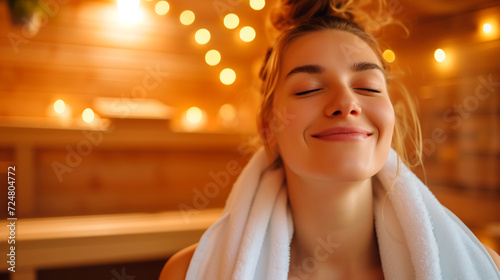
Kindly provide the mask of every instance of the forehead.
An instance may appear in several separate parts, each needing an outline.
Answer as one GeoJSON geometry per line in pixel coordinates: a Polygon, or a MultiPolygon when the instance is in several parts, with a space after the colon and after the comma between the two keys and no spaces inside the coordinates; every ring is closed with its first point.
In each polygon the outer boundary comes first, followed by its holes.
{"type": "Polygon", "coordinates": [[[316,31],[297,38],[287,45],[283,53],[281,61],[282,67],[282,73],[286,73],[295,67],[302,65],[312,64],[316,64],[333,67],[344,67],[349,68],[353,64],[357,62],[370,62],[381,66],[378,57],[369,45],[357,36],[347,31],[333,30],[325,30],[323,31],[316,31]]]}

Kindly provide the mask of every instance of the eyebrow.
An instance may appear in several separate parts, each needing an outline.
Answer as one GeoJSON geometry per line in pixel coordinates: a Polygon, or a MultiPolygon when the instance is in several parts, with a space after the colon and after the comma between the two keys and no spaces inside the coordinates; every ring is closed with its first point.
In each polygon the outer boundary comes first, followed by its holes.
{"type": "Polygon", "coordinates": [[[307,64],[309,65],[305,65],[296,67],[289,72],[286,76],[285,79],[294,74],[301,73],[313,74],[317,74],[325,72],[326,70],[323,66],[316,64],[307,64]]]}
{"type": "Polygon", "coordinates": [[[352,65],[351,70],[354,72],[359,72],[369,70],[373,70],[373,69],[381,71],[383,74],[384,72],[384,70],[377,64],[369,62],[357,62],[352,65]]]}
{"type": "MultiPolygon", "coordinates": [[[[285,79],[292,75],[300,73],[314,74],[318,74],[322,73],[326,71],[325,67],[322,66],[317,64],[310,64],[306,65],[300,66],[294,68],[286,75],[285,79]]],[[[356,62],[351,66],[351,70],[354,72],[360,72],[370,70],[378,70],[382,72],[383,75],[385,72],[380,66],[374,63],[368,62],[356,62]]]]}

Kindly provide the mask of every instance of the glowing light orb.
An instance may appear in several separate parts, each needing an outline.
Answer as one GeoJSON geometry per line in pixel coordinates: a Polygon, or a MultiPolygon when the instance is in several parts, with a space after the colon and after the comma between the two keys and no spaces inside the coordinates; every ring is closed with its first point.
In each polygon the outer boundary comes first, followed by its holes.
{"type": "Polygon", "coordinates": [[[385,60],[390,63],[394,62],[396,57],[394,52],[392,50],[388,49],[383,52],[383,56],[384,60],[385,60]]]}
{"type": "Polygon", "coordinates": [[[160,1],[156,3],[155,8],[155,12],[159,15],[164,15],[168,13],[170,7],[168,2],[164,1],[160,1]]]}
{"type": "Polygon", "coordinates": [[[197,43],[202,45],[208,43],[210,40],[210,32],[206,29],[202,29],[204,28],[200,29],[195,33],[195,40],[197,43]]]}
{"type": "Polygon", "coordinates": [[[54,111],[58,114],[63,114],[66,109],[66,105],[64,101],[60,99],[59,99],[54,102],[53,107],[54,111]]]}
{"type": "Polygon", "coordinates": [[[186,10],[182,12],[180,16],[180,22],[184,25],[190,25],[194,22],[195,18],[195,14],[191,11],[190,10],[186,10]]]}
{"type": "Polygon", "coordinates": [[[249,42],[255,39],[256,34],[255,30],[252,27],[248,26],[244,26],[240,31],[240,36],[241,40],[246,41],[244,42],[249,42]]]}
{"type": "Polygon", "coordinates": [[[233,29],[237,27],[239,24],[239,18],[236,14],[232,13],[228,14],[224,17],[224,23],[225,27],[229,29],[233,29]]]}
{"type": "Polygon", "coordinates": [[[230,68],[226,68],[222,70],[220,74],[220,80],[223,84],[228,85],[230,85],[234,83],[236,78],[236,74],[235,71],[230,68]]]}
{"type": "Polygon", "coordinates": [[[88,108],[86,108],[82,113],[82,120],[87,123],[91,123],[94,120],[95,116],[95,115],[92,109],[88,108]]]}
{"type": "Polygon", "coordinates": [[[445,52],[441,49],[437,49],[434,54],[434,56],[435,60],[439,62],[443,62],[445,60],[446,56],[445,52]]]}
{"type": "Polygon", "coordinates": [[[221,58],[221,57],[220,53],[216,50],[212,49],[207,52],[205,56],[205,60],[207,64],[212,66],[216,65],[220,62],[221,58]]]}

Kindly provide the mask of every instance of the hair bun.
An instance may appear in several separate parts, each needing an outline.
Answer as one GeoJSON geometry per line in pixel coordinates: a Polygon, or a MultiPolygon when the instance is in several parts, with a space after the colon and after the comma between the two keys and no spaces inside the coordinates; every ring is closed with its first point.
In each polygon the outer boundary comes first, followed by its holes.
{"type": "Polygon", "coordinates": [[[333,16],[345,19],[354,23],[367,32],[372,34],[377,33],[382,27],[391,24],[392,20],[391,14],[387,8],[386,0],[377,0],[373,1],[369,0],[320,0],[316,1],[310,0],[278,0],[275,6],[270,13],[270,19],[272,27],[279,33],[294,27],[312,18],[326,16],[333,16]],[[367,12],[369,9],[370,13],[367,12]]]}

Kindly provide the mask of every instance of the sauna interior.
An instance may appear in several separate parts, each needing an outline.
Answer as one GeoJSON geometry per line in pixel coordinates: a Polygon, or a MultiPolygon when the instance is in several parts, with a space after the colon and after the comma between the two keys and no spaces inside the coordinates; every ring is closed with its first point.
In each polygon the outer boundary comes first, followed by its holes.
{"type": "MultiPolygon", "coordinates": [[[[258,72],[270,41],[265,19],[275,2],[259,0],[0,0],[0,130],[1,234],[0,279],[26,280],[91,279],[157,279],[163,265],[172,254],[197,241],[205,229],[218,218],[235,179],[258,146],[255,116],[260,102],[258,72]],[[16,217],[16,273],[9,273],[6,255],[9,230],[4,224],[16,217]],[[15,166],[15,213],[7,212],[9,171],[15,166]]],[[[397,25],[378,33],[386,59],[418,103],[418,113],[422,124],[424,167],[414,170],[440,201],[453,212],[488,246],[500,252],[500,2],[493,0],[389,0],[385,13],[399,19],[409,32],[397,25]]]]}

